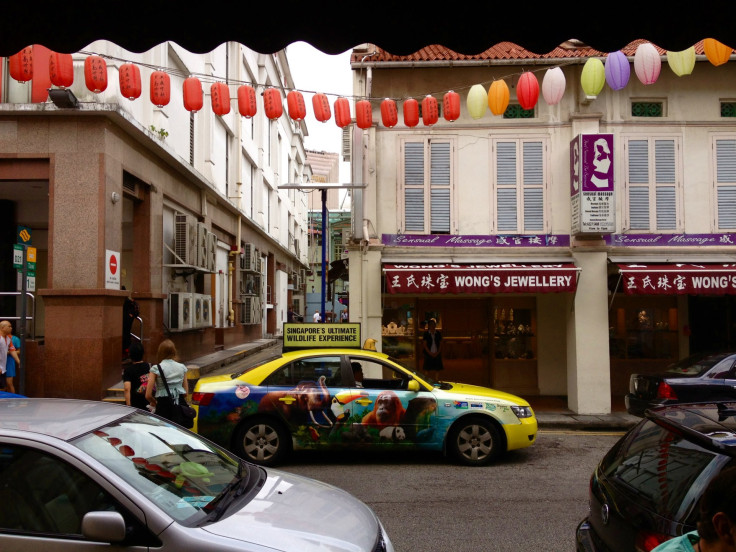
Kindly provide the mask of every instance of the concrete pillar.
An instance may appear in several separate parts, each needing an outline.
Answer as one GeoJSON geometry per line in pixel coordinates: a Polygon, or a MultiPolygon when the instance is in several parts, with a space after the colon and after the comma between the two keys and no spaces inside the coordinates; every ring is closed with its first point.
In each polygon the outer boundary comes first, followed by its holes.
{"type": "Polygon", "coordinates": [[[568,357],[567,372],[568,406],[573,411],[582,414],[603,414],[611,412],[610,360],[609,347],[607,271],[607,256],[605,250],[594,252],[574,252],[573,256],[576,264],[581,270],[568,325],[568,357]]]}

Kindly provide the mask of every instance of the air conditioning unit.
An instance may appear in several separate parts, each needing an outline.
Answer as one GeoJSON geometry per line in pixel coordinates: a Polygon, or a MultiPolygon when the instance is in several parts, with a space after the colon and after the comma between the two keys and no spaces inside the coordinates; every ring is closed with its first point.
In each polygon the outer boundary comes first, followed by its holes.
{"type": "Polygon", "coordinates": [[[174,250],[176,257],[174,261],[176,264],[195,265],[197,257],[197,228],[195,220],[185,213],[175,212],[174,217],[174,250]]]}
{"type": "Polygon", "coordinates": [[[247,325],[261,324],[262,318],[261,302],[259,297],[253,297],[247,296],[242,304],[241,319],[241,323],[247,325]]]}
{"type": "Polygon", "coordinates": [[[207,262],[205,267],[208,271],[212,273],[216,272],[216,263],[217,241],[217,237],[213,232],[208,232],[207,237],[207,262]]]}
{"type": "Polygon", "coordinates": [[[241,258],[241,269],[246,271],[257,272],[257,263],[260,258],[257,250],[253,243],[245,243],[244,246],[244,252],[241,258]]]}
{"type": "Polygon", "coordinates": [[[173,331],[181,331],[193,328],[193,314],[192,293],[176,292],[170,294],[168,299],[169,303],[168,307],[169,317],[169,328],[173,331]]]}
{"type": "Polygon", "coordinates": [[[206,268],[207,264],[208,247],[207,236],[209,232],[203,223],[197,223],[197,258],[196,265],[200,268],[206,268]]]}
{"type": "Polygon", "coordinates": [[[260,277],[255,274],[242,271],[240,275],[240,295],[260,295],[260,277]]]}
{"type": "Polygon", "coordinates": [[[193,328],[198,328],[202,327],[202,309],[203,295],[194,293],[196,294],[192,294],[193,309],[193,313],[192,324],[193,328]]]}
{"type": "Polygon", "coordinates": [[[212,299],[211,295],[202,295],[202,327],[210,327],[213,325],[212,304],[212,299]]]}

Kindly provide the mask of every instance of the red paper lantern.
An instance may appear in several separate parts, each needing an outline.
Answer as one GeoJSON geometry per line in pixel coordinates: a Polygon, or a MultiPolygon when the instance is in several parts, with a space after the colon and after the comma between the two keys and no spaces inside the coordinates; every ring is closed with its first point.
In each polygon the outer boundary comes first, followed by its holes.
{"type": "Polygon", "coordinates": [[[71,54],[64,54],[51,51],[49,59],[49,72],[50,80],[52,84],[61,88],[69,88],[73,83],[74,78],[73,67],[73,60],[71,54]]]}
{"type": "Polygon", "coordinates": [[[331,115],[331,111],[328,99],[326,95],[321,93],[316,93],[312,98],[313,108],[316,119],[321,122],[325,122],[330,119],[331,115]]]}
{"type": "Polygon", "coordinates": [[[196,112],[203,108],[203,92],[201,82],[195,77],[188,77],[183,84],[183,101],[185,109],[191,112],[196,112]]]}
{"type": "Polygon", "coordinates": [[[26,82],[32,80],[33,76],[33,50],[32,45],[9,57],[9,72],[11,77],[17,81],[22,82],[26,82]]]}
{"type": "Polygon", "coordinates": [[[537,102],[539,94],[539,84],[537,79],[533,73],[529,72],[524,72],[520,77],[517,86],[517,98],[521,107],[526,110],[533,109],[537,102]]]}
{"type": "Polygon", "coordinates": [[[356,123],[359,128],[364,129],[369,129],[372,125],[372,108],[370,102],[367,100],[361,100],[356,103],[355,109],[356,115],[356,123]]]}
{"type": "Polygon", "coordinates": [[[283,113],[283,108],[282,99],[279,90],[275,88],[268,88],[263,93],[265,115],[270,119],[278,119],[283,113]]]}
{"type": "Polygon", "coordinates": [[[419,119],[419,105],[417,100],[411,98],[404,101],[403,106],[403,112],[404,122],[407,127],[413,127],[417,126],[419,119]]]}
{"type": "Polygon", "coordinates": [[[287,95],[287,105],[289,117],[296,121],[302,121],[306,116],[306,107],[304,98],[301,92],[292,89],[287,95]]]}
{"type": "Polygon", "coordinates": [[[237,91],[239,114],[247,118],[252,118],[257,112],[256,94],[254,87],[247,85],[241,85],[237,91]]]}
{"type": "Polygon", "coordinates": [[[86,57],[84,64],[85,82],[88,89],[95,93],[103,92],[107,87],[108,82],[107,71],[107,66],[105,60],[99,56],[94,55],[86,57]]]}
{"type": "Polygon", "coordinates": [[[443,98],[443,115],[446,120],[452,122],[456,120],[460,117],[460,98],[459,94],[453,91],[448,91],[443,98]]]}
{"type": "Polygon", "coordinates": [[[160,108],[166,105],[170,102],[170,78],[167,72],[159,71],[153,71],[150,77],[150,99],[153,104],[160,108]]]}
{"type": "Polygon", "coordinates": [[[216,82],[211,85],[211,99],[212,109],[215,114],[221,116],[228,114],[231,110],[229,88],[225,83],[220,82],[216,82]]]}
{"type": "Polygon", "coordinates": [[[119,70],[119,77],[120,91],[122,95],[132,101],[140,97],[142,89],[140,70],[137,66],[131,63],[124,63],[119,70]]]}
{"type": "Polygon", "coordinates": [[[335,121],[338,127],[344,128],[351,123],[350,110],[350,106],[348,100],[345,98],[339,98],[334,102],[335,121]]]}
{"type": "Polygon", "coordinates": [[[396,102],[391,99],[387,98],[382,101],[381,106],[381,112],[382,122],[385,127],[390,128],[394,127],[398,121],[398,112],[396,102]]]}
{"type": "Polygon", "coordinates": [[[430,95],[427,95],[422,101],[422,119],[425,126],[430,126],[437,123],[439,114],[438,111],[438,104],[437,99],[430,95]]]}

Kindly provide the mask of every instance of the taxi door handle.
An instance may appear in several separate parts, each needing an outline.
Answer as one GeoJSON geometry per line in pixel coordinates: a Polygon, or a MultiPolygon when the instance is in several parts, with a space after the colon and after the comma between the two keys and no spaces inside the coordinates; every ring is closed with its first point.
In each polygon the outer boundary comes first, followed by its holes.
{"type": "Polygon", "coordinates": [[[287,396],[285,397],[281,397],[277,400],[287,403],[289,405],[290,405],[297,400],[296,399],[295,397],[287,396]]]}
{"type": "Polygon", "coordinates": [[[373,401],[367,398],[363,398],[361,399],[356,399],[358,400],[354,401],[362,406],[366,406],[372,404],[373,401]]]}

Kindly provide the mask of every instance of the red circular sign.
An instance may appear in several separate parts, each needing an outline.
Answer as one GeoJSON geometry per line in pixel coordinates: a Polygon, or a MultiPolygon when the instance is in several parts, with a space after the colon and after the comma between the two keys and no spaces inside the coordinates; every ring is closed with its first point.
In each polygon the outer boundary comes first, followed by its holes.
{"type": "Polygon", "coordinates": [[[110,272],[114,275],[116,273],[117,269],[117,260],[115,255],[111,255],[109,263],[110,272]]]}

